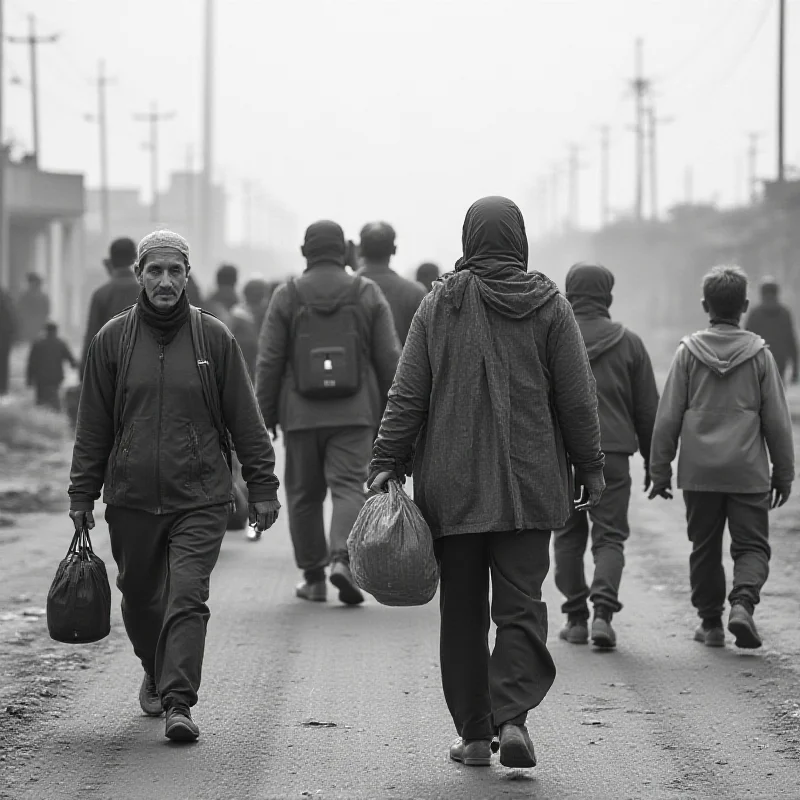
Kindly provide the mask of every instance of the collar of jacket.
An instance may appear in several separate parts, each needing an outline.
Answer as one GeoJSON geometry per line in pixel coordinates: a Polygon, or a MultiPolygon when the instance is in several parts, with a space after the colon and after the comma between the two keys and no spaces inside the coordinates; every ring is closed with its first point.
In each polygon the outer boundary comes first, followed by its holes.
{"type": "Polygon", "coordinates": [[[345,270],[345,264],[334,257],[328,258],[315,260],[312,262],[308,262],[305,272],[321,268],[333,268],[345,270]]]}

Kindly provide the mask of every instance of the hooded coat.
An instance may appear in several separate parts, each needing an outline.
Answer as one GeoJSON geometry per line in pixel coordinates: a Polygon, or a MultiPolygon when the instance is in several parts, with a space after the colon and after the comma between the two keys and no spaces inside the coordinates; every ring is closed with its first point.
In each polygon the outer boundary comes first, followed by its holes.
{"type": "Polygon", "coordinates": [[[658,410],[651,451],[651,476],[656,487],[670,486],[672,476],[672,463],[680,440],[677,486],[686,491],[733,493],[760,493],[769,491],[772,485],[790,487],[794,479],[794,455],[791,420],[783,387],[774,358],[762,338],[733,324],[719,323],[708,329],[684,338],[673,361],[658,410]]]}
{"type": "Polygon", "coordinates": [[[602,451],[606,453],[632,454],[639,450],[645,462],[649,461],[651,440],[659,399],[657,387],[649,355],[641,339],[634,333],[610,318],[609,310],[615,278],[609,269],[599,264],[579,263],[572,267],[566,276],[565,289],[582,334],[597,385],[602,451]]]}
{"type": "Polygon", "coordinates": [[[573,491],[569,461],[586,473],[603,469],[594,379],[570,304],[545,275],[527,272],[527,242],[521,212],[506,198],[486,198],[473,205],[467,213],[462,234],[463,255],[454,272],[435,284],[415,315],[396,374],[373,453],[371,475],[388,469],[399,476],[414,474],[414,497],[434,536],[527,529],[550,529],[562,526],[571,514],[573,491]]]}

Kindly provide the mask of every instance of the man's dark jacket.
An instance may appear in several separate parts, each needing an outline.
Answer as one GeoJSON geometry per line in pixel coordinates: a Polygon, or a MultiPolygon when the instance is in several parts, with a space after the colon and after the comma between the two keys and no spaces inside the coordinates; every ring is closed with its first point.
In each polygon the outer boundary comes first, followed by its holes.
{"type": "MultiPolygon", "coordinates": [[[[364,355],[361,390],[351,397],[323,400],[305,398],[296,391],[291,363],[292,359],[291,329],[296,309],[290,289],[285,283],[274,292],[261,330],[256,371],[256,382],[258,401],[267,427],[272,428],[279,424],[284,432],[330,427],[367,426],[377,428],[394,376],[401,350],[387,301],[372,280],[362,279],[360,302],[364,339],[362,343],[364,355]]],[[[350,292],[354,277],[348,274],[343,267],[333,263],[322,263],[307,269],[298,282],[301,292],[311,302],[329,302],[350,292]]]]}
{"type": "Polygon", "coordinates": [[[76,362],[67,344],[57,335],[39,337],[32,345],[28,360],[27,371],[27,386],[58,386],[63,382],[64,378],[63,362],[68,362],[74,367],[76,362]]]}
{"type": "MultiPolygon", "coordinates": [[[[72,510],[91,510],[102,489],[105,504],[132,508],[155,514],[164,514],[230,502],[232,488],[231,477],[211,415],[205,405],[188,320],[169,343],[162,346],[150,327],[140,319],[124,387],[126,394],[120,431],[115,431],[113,420],[118,350],[126,317],[123,313],[106,324],[93,340],[89,350],[80,401],[69,492],[72,510]]],[[[203,322],[209,357],[221,389],[222,414],[233,440],[251,503],[277,499],[278,478],[274,475],[274,452],[251,387],[244,359],[230,331],[218,319],[204,313],[203,322]]]]}
{"type": "Polygon", "coordinates": [[[365,266],[358,274],[376,283],[381,290],[391,309],[395,327],[401,345],[405,344],[413,317],[427,293],[426,289],[420,284],[402,277],[390,268],[380,269],[365,266]]]}
{"type": "Polygon", "coordinates": [[[799,372],[797,340],[791,312],[784,305],[777,303],[773,305],[763,304],[753,309],[747,320],[746,329],[761,336],[767,343],[775,359],[782,377],[790,363],[795,375],[799,372]]]}
{"type": "Polygon", "coordinates": [[[114,270],[107,282],[95,290],[91,297],[87,325],[81,357],[81,373],[85,370],[86,357],[92,340],[105,323],[136,302],[141,288],[136,278],[132,268],[119,268],[114,270]]]}

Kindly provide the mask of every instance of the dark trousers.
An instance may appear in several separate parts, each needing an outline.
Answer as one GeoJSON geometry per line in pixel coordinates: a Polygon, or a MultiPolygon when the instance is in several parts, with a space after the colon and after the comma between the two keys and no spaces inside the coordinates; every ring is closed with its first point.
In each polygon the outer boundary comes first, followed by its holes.
{"type": "Polygon", "coordinates": [[[726,578],[722,560],[723,533],[727,522],[731,539],[730,551],[734,564],[733,586],[728,598],[730,603],[741,602],[754,607],[760,600],[760,591],[768,578],[771,550],[768,537],[770,493],[736,494],[684,491],[688,536],[693,545],[690,561],[691,600],[701,619],[721,617],[724,609],[726,578]]]}
{"type": "Polygon", "coordinates": [[[440,596],[441,629],[440,636],[440,659],[444,695],[458,734],[465,739],[490,739],[504,722],[522,722],[527,712],[541,703],[555,680],[556,669],[547,647],[547,607],[542,600],[541,588],[549,568],[549,531],[526,530],[520,531],[452,535],[438,539],[435,544],[441,571],[440,596]],[[488,643],[490,624],[489,588],[491,574],[491,618],[496,624],[495,646],[490,654],[488,643]]]}
{"type": "Polygon", "coordinates": [[[373,441],[373,429],[365,426],[315,429],[288,432],[285,436],[286,451],[285,488],[287,497],[289,524],[297,566],[307,572],[324,568],[332,560],[348,561],[347,540],[357,517],[365,501],[365,486],[373,441]],[[333,512],[330,533],[330,549],[326,540],[323,513],[323,505],[328,489],[332,492],[333,512]]]}
{"type": "Polygon", "coordinates": [[[39,406],[46,406],[56,411],[61,411],[61,405],[59,391],[60,384],[37,384],[35,388],[36,394],[36,404],[39,406]]]}
{"type": "Polygon", "coordinates": [[[216,505],[191,511],[160,515],[114,506],[107,506],[106,518],[109,525],[112,551],[119,570],[117,585],[122,593],[122,615],[129,639],[146,672],[154,676],[163,704],[171,699],[190,705],[195,705],[200,684],[207,625],[210,615],[208,605],[211,573],[217,561],[228,518],[227,505],[216,505]]]}
{"type": "Polygon", "coordinates": [[[604,473],[606,488],[599,505],[590,511],[574,513],[564,528],[554,532],[555,583],[566,599],[561,611],[569,616],[589,618],[588,599],[596,606],[603,606],[616,613],[623,608],[618,598],[624,563],[624,544],[629,536],[628,513],[631,490],[631,481],[628,454],[608,453],[605,460],[604,473]],[[591,589],[587,584],[584,569],[584,557],[588,541],[590,520],[591,525],[592,552],[595,568],[591,589]]]}
{"type": "Polygon", "coordinates": [[[11,349],[10,344],[0,343],[0,396],[8,394],[9,384],[10,360],[11,349]]]}

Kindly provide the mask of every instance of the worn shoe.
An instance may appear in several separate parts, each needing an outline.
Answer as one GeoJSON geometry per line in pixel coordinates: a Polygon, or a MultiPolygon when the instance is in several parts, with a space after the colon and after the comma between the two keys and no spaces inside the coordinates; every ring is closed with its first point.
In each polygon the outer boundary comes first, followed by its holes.
{"type": "Polygon", "coordinates": [[[325,602],[327,599],[327,586],[324,580],[310,583],[305,581],[296,586],[295,593],[298,598],[314,602],[325,602]]]}
{"type": "Polygon", "coordinates": [[[330,572],[330,581],[339,591],[339,600],[348,605],[357,605],[364,602],[364,596],[355,584],[352,575],[349,565],[342,561],[337,561],[333,563],[330,572]]]}
{"type": "Polygon", "coordinates": [[[559,638],[572,644],[587,644],[589,639],[588,621],[582,617],[580,618],[568,617],[566,624],[559,633],[559,638]]]}
{"type": "Polygon", "coordinates": [[[182,704],[174,704],[167,709],[166,718],[165,737],[176,742],[194,742],[199,738],[200,732],[198,727],[192,719],[189,707],[182,704]]]}
{"type": "Polygon", "coordinates": [[[511,768],[529,768],[537,766],[534,748],[527,729],[525,725],[507,724],[501,726],[499,736],[500,763],[504,766],[511,768]]]}
{"type": "Polygon", "coordinates": [[[139,696],[139,700],[142,711],[147,715],[157,717],[162,715],[163,709],[161,699],[157,689],[154,677],[145,672],[140,689],[139,696]]]}
{"type": "Polygon", "coordinates": [[[465,740],[460,738],[450,747],[450,756],[451,760],[462,763],[466,766],[491,766],[491,740],[465,740]]]}
{"type": "Polygon", "coordinates": [[[735,604],[731,607],[728,624],[728,630],[735,636],[735,645],[740,648],[749,649],[756,649],[762,647],[762,640],[758,632],[751,612],[741,604],[735,604]]]}
{"type": "Polygon", "coordinates": [[[702,643],[710,647],[725,647],[725,635],[721,620],[714,619],[712,622],[705,621],[699,625],[695,632],[694,637],[695,641],[702,643]]]}
{"type": "Polygon", "coordinates": [[[597,608],[595,613],[591,628],[591,636],[592,642],[596,647],[610,649],[616,647],[616,634],[611,624],[612,613],[604,608],[597,608]]]}

